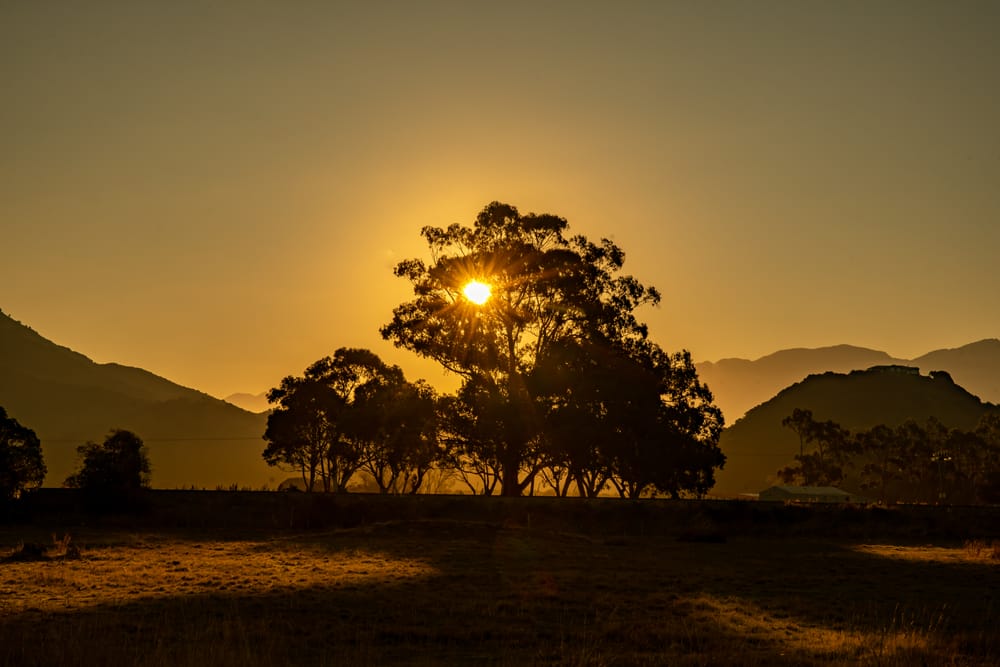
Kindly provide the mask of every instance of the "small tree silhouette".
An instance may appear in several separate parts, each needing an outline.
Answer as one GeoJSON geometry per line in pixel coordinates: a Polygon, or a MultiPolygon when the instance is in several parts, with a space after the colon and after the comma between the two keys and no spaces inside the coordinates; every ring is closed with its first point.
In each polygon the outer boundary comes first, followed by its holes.
{"type": "Polygon", "coordinates": [[[40,486],[47,471],[43,461],[40,442],[33,430],[19,424],[17,420],[8,416],[4,408],[0,406],[0,504],[18,497],[25,489],[40,486]]]}
{"type": "Polygon", "coordinates": [[[151,467],[143,441],[135,434],[126,430],[112,430],[101,445],[90,441],[76,448],[81,460],[80,469],[65,480],[64,486],[80,489],[84,491],[89,502],[101,510],[136,508],[145,489],[149,487],[151,467]]]}

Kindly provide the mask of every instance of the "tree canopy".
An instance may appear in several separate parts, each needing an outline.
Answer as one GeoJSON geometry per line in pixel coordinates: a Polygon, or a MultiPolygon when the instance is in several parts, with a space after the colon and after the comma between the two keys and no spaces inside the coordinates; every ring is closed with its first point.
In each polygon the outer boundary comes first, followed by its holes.
{"type": "Polygon", "coordinates": [[[87,442],[76,449],[81,460],[79,470],[65,480],[64,486],[83,489],[97,504],[110,507],[135,501],[142,490],[150,486],[151,466],[145,446],[141,438],[131,431],[117,429],[111,431],[102,443],[87,442]]]}
{"type": "Polygon", "coordinates": [[[381,493],[416,493],[421,487],[428,472],[443,459],[444,448],[438,437],[437,393],[423,381],[407,382],[400,371],[387,375],[383,382],[369,384],[358,389],[355,398],[355,417],[350,420],[354,437],[364,445],[363,468],[371,477],[381,493]]]}
{"type": "MultiPolygon", "coordinates": [[[[504,495],[520,495],[543,470],[564,468],[582,491],[598,489],[629,465],[643,466],[623,453],[646,447],[673,453],[656,463],[680,471],[692,465],[692,458],[680,454],[687,444],[715,451],[695,468],[719,466],[724,459],[716,448],[722,413],[711,406],[711,394],[698,382],[692,366],[682,372],[683,358],[667,355],[648,339],[647,327],[635,317],[639,306],[658,304],[659,292],[622,273],[625,252],[606,238],[595,244],[583,236],[568,236],[566,219],[553,215],[520,214],[514,206],[495,202],[486,206],[471,226],[425,227],[421,233],[430,248],[431,264],[415,258],[399,263],[394,272],[412,283],[415,298],[396,307],[391,321],[380,330],[387,340],[434,360],[464,379],[447,421],[449,434],[458,444],[459,468],[479,476],[488,490],[498,486],[504,495]],[[488,299],[481,288],[474,299],[464,293],[465,286],[474,281],[489,286],[488,299]],[[642,368],[650,380],[631,387],[629,378],[642,368]],[[578,442],[574,433],[587,431],[589,444],[578,442]],[[605,377],[590,374],[595,364],[600,364],[605,377]],[[600,462],[596,452],[572,451],[601,446],[600,462]],[[570,383],[559,388],[555,375],[570,383]]],[[[666,493],[704,492],[712,477],[699,472],[700,482],[680,476],[632,480],[639,490],[662,485],[666,493]]]]}
{"type": "Polygon", "coordinates": [[[271,465],[282,466],[300,473],[306,490],[345,491],[349,482],[359,470],[366,469],[382,492],[416,492],[431,465],[439,460],[436,432],[436,395],[427,384],[407,382],[400,367],[388,365],[372,352],[364,349],[340,348],[331,356],[321,359],[309,366],[302,377],[289,376],[268,393],[268,400],[277,406],[269,416],[264,437],[268,442],[262,457],[271,465]]]}
{"type": "Polygon", "coordinates": [[[0,502],[18,498],[24,490],[41,486],[47,471],[43,458],[40,441],[33,430],[20,424],[16,419],[8,416],[6,410],[0,405],[0,502]]]}

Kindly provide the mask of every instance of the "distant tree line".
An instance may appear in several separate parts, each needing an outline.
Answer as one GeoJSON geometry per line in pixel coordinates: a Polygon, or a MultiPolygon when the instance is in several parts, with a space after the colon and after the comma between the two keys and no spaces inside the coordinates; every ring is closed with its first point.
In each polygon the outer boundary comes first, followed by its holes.
{"type": "Polygon", "coordinates": [[[810,410],[797,409],[781,423],[796,433],[800,440],[800,454],[795,456],[796,463],[777,472],[784,482],[823,486],[831,485],[865,494],[882,503],[909,502],[967,504],[1000,502],[1000,412],[992,411],[984,414],[974,430],[951,429],[932,417],[923,424],[910,420],[894,428],[880,424],[870,429],[852,433],[834,422],[816,420],[810,410]]]}
{"type": "Polygon", "coordinates": [[[581,236],[566,237],[567,220],[553,215],[520,214],[515,207],[495,202],[484,208],[470,228],[456,223],[446,228],[425,227],[422,231],[433,262],[412,259],[401,262],[394,272],[412,283],[415,298],[398,306],[381,332],[388,341],[436,361],[463,380],[455,395],[439,396],[424,382],[409,383],[397,366],[387,366],[371,351],[343,348],[311,365],[301,377],[287,377],[267,397],[275,407],[267,422],[265,461],[300,473],[305,488],[342,492],[355,474],[366,473],[383,493],[416,493],[432,470],[449,472],[471,492],[514,496],[544,492],[593,496],[609,491],[624,497],[704,495],[714,484],[714,474],[726,461],[717,444],[724,422],[708,388],[699,380],[689,352],[667,353],[649,339],[647,329],[635,316],[637,307],[659,303],[659,292],[621,273],[625,253],[607,238],[596,244],[581,236]],[[471,283],[478,285],[475,296],[463,291],[471,283]]]}

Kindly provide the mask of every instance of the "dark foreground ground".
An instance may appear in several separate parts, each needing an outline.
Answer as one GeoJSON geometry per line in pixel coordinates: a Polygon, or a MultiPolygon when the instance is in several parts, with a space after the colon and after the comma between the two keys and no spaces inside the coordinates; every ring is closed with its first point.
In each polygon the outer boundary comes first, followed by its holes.
{"type": "MultiPolygon", "coordinates": [[[[174,513],[158,510],[139,516],[102,519],[53,507],[0,528],[0,665],[380,665],[384,664],[591,665],[1000,665],[1000,563],[992,549],[995,512],[988,510],[930,520],[849,508],[823,509],[653,503],[626,505],[494,499],[401,500],[393,511],[392,501],[357,498],[326,507],[337,519],[317,527],[254,527],[252,521],[217,522],[179,506],[174,495],[174,513]],[[44,557],[19,561],[25,541],[50,546],[44,557]]],[[[203,502],[243,507],[282,502],[203,496],[203,502]]]]}

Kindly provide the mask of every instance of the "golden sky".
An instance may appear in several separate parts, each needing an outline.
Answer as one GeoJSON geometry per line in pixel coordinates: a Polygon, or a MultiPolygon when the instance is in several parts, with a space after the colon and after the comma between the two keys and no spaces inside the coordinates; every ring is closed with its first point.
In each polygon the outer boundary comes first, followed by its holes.
{"type": "Polygon", "coordinates": [[[377,330],[411,292],[391,269],[399,259],[424,255],[419,228],[471,220],[492,199],[568,218],[572,231],[615,240],[627,252],[626,271],[663,292],[663,304],[640,314],[665,349],[689,348],[697,360],[761,356],[781,348],[852,343],[907,357],[1000,334],[1000,39],[1000,2],[817,2],[790,0],[782,2],[312,2],[272,3],[99,2],[87,3],[5,2],[0,7],[0,309],[46,336],[98,360],[134,365],[221,397],[237,391],[261,392],[341,346],[363,346],[440,385],[436,367],[382,341],[377,330]]]}

